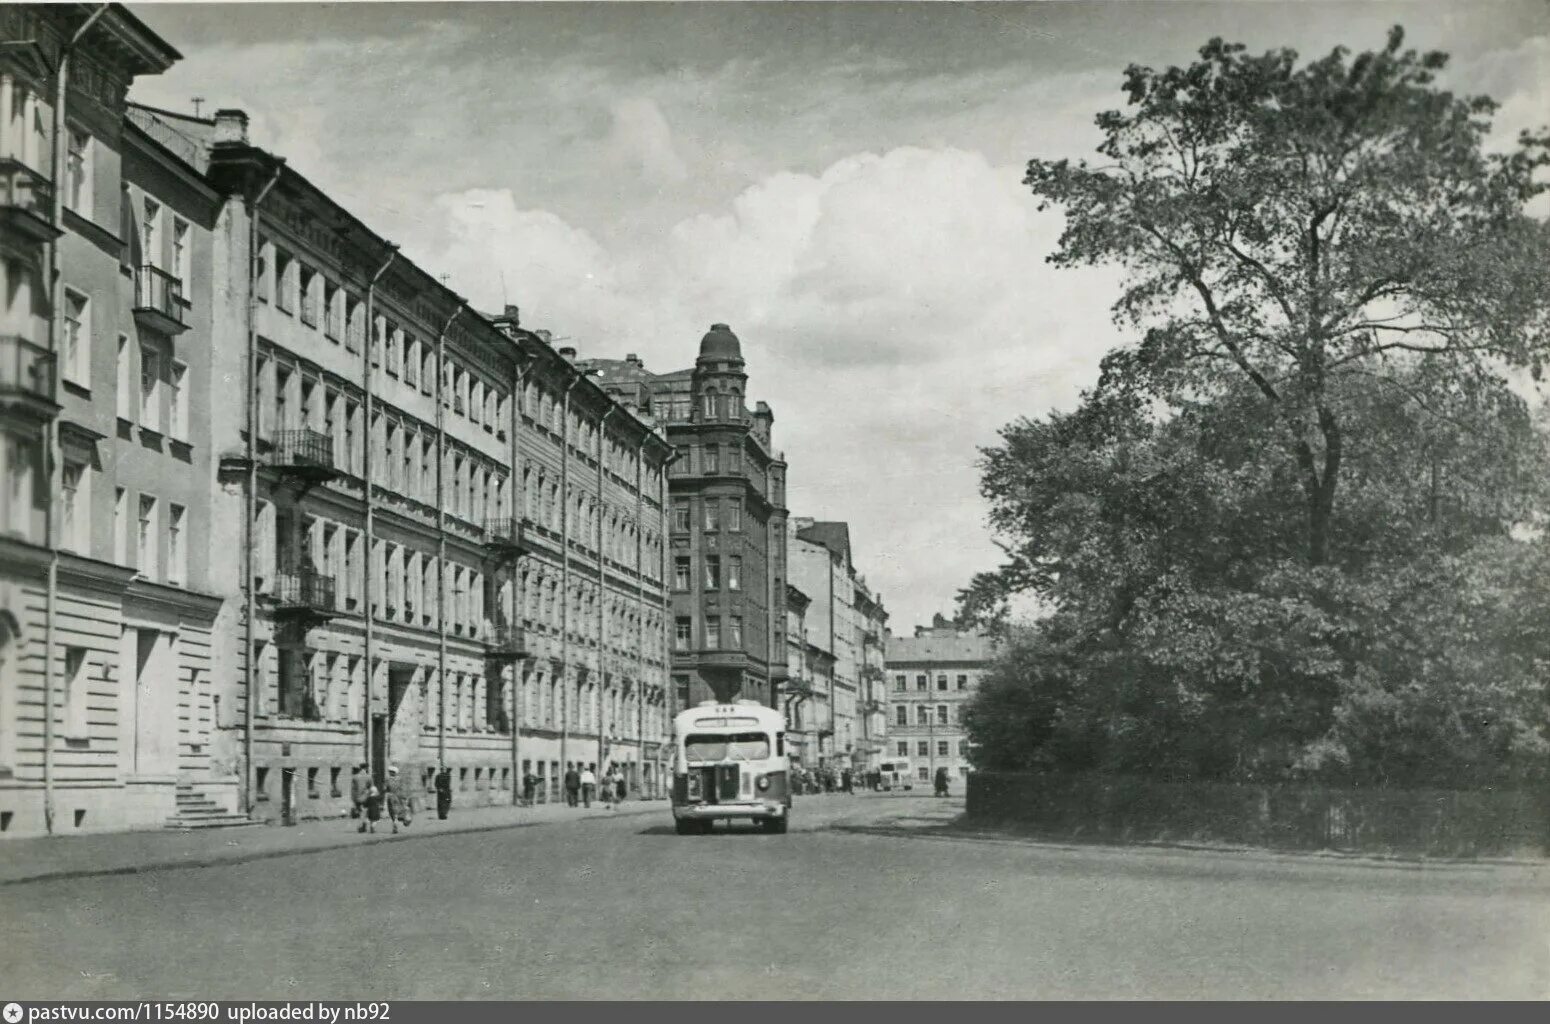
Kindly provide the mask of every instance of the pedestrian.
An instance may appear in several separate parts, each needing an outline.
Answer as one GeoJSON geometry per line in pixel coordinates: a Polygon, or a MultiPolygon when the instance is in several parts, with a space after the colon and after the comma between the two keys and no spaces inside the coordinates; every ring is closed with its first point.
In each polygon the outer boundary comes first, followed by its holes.
{"type": "Polygon", "coordinates": [[[389,766],[384,786],[384,798],[393,833],[398,833],[400,823],[407,827],[411,824],[412,818],[407,797],[402,790],[397,766],[389,766]]]}
{"type": "Polygon", "coordinates": [[[436,795],[438,820],[447,820],[453,801],[452,776],[448,767],[443,763],[439,768],[434,780],[434,786],[436,795]]]}
{"type": "Polygon", "coordinates": [[[616,805],[622,804],[626,798],[628,789],[626,780],[622,771],[618,776],[616,782],[617,789],[616,796],[616,805]]]}
{"type": "Polygon", "coordinates": [[[522,788],[524,805],[530,807],[534,806],[535,796],[538,779],[529,771],[523,776],[522,788]]]}
{"type": "Polygon", "coordinates": [[[599,792],[599,797],[602,804],[607,807],[612,808],[613,799],[615,792],[615,771],[614,766],[610,765],[601,781],[599,792]]]}
{"type": "Polygon", "coordinates": [[[844,792],[848,794],[853,794],[853,769],[849,768],[845,768],[842,773],[842,787],[844,792]]]}
{"type": "Polygon", "coordinates": [[[366,833],[370,827],[370,818],[368,812],[368,802],[374,790],[366,763],[361,763],[354,767],[351,778],[352,817],[360,819],[359,832],[366,833]]]}
{"type": "Polygon", "coordinates": [[[572,762],[567,762],[567,770],[564,776],[564,784],[567,806],[577,807],[582,784],[580,773],[572,762]]]}
{"type": "Polygon", "coordinates": [[[594,770],[596,765],[589,762],[580,774],[581,794],[584,807],[589,808],[596,793],[597,783],[597,777],[594,770]]]}
{"type": "Polygon", "coordinates": [[[948,796],[949,780],[949,774],[946,766],[937,768],[935,775],[935,796],[944,797],[948,796]]]}

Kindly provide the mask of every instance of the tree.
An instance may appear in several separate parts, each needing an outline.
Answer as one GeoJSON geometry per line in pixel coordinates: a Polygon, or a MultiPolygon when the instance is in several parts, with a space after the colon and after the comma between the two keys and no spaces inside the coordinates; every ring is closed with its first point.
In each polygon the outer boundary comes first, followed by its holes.
{"type": "Polygon", "coordinates": [[[1434,86],[1447,55],[1402,50],[1403,32],[1395,27],[1383,49],[1352,57],[1344,47],[1300,68],[1291,49],[1250,57],[1242,46],[1213,39],[1188,68],[1128,67],[1124,82],[1131,109],[1099,114],[1104,165],[1032,159],[1025,182],[1043,202],[1063,208],[1067,226],[1049,262],[1062,266],[1118,263],[1130,273],[1115,319],[1145,333],[1132,359],[1110,364],[1132,386],[1174,403],[1207,398],[1245,386],[1275,429],[1263,441],[1290,461],[1301,496],[1304,558],[1314,566],[1330,561],[1331,522],[1353,444],[1351,405],[1399,354],[1421,355],[1414,370],[1447,383],[1488,376],[1500,365],[1527,367],[1538,377],[1550,337],[1550,235],[1523,207],[1546,188],[1535,173],[1550,162],[1550,133],[1524,134],[1509,154],[1485,153],[1493,101],[1455,96],[1434,86]]]}

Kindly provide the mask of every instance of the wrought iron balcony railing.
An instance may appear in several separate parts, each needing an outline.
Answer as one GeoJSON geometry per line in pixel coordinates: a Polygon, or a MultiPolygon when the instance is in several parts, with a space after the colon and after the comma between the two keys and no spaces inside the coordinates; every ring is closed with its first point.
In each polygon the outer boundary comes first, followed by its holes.
{"type": "Polygon", "coordinates": [[[183,281],[176,275],[150,264],[139,267],[136,277],[134,315],[141,326],[165,334],[177,334],[187,329],[186,316],[187,304],[183,296],[183,281]]]}
{"type": "Polygon", "coordinates": [[[518,625],[497,623],[487,633],[484,640],[488,654],[494,657],[510,657],[519,658],[527,655],[526,632],[524,628],[518,625]]]}
{"type": "Polygon", "coordinates": [[[326,475],[332,475],[335,469],[332,439],[327,434],[304,428],[277,431],[274,435],[270,463],[278,469],[326,475]]]}
{"type": "Polygon", "coordinates": [[[34,241],[50,241],[62,233],[53,227],[51,222],[52,184],[47,177],[14,158],[4,157],[0,159],[0,212],[4,215],[6,223],[34,241]]]}
{"type": "Polygon", "coordinates": [[[527,535],[528,521],[522,517],[501,517],[484,520],[485,545],[499,555],[514,555],[523,553],[531,548],[527,535]]]}
{"type": "Polygon", "coordinates": [[[276,608],[280,613],[300,613],[325,616],[331,615],[335,609],[336,581],[334,577],[320,574],[313,571],[303,571],[292,573],[281,573],[276,576],[273,595],[276,608]]]}
{"type": "Polygon", "coordinates": [[[55,402],[56,392],[55,357],[44,348],[24,337],[12,335],[0,335],[0,395],[9,401],[18,400],[50,405],[55,402]]]}

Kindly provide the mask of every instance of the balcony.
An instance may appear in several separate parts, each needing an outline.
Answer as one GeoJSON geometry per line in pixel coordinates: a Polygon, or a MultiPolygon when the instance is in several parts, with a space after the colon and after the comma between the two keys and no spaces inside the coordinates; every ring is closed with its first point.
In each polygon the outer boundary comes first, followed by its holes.
{"type": "Polygon", "coordinates": [[[486,652],[487,657],[498,660],[513,660],[527,657],[526,632],[521,626],[506,624],[496,624],[485,638],[486,652]]]}
{"type": "Polygon", "coordinates": [[[12,335],[0,335],[0,411],[28,414],[45,420],[58,412],[56,400],[55,359],[47,350],[25,338],[12,335]]]}
{"type": "Polygon", "coordinates": [[[0,238],[9,240],[25,238],[33,243],[47,243],[63,233],[51,224],[52,185],[48,178],[17,160],[7,157],[0,159],[0,223],[4,229],[0,231],[0,238]]]}
{"type": "Polygon", "coordinates": [[[311,429],[280,430],[274,434],[269,464],[284,475],[312,483],[324,482],[339,475],[334,464],[332,439],[327,435],[311,429]]]}
{"type": "Polygon", "coordinates": [[[188,304],[182,295],[183,283],[180,278],[154,265],[141,265],[137,272],[133,313],[137,324],[143,329],[167,336],[176,336],[189,328],[186,319],[188,304]]]}
{"type": "Polygon", "coordinates": [[[312,571],[303,571],[294,573],[281,573],[276,576],[273,598],[276,617],[321,621],[334,617],[336,584],[335,577],[322,575],[312,571]]]}
{"type": "Polygon", "coordinates": [[[531,552],[534,548],[527,536],[527,519],[520,517],[505,517],[484,520],[484,545],[494,559],[503,560],[520,557],[531,552]]]}

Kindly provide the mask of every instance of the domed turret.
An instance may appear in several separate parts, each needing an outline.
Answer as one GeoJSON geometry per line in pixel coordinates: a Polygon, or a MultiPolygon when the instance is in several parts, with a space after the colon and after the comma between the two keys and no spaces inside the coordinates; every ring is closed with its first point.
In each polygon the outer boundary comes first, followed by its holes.
{"type": "Polygon", "coordinates": [[[739,340],[726,323],[716,323],[702,338],[697,362],[731,362],[742,363],[739,340]]]}

